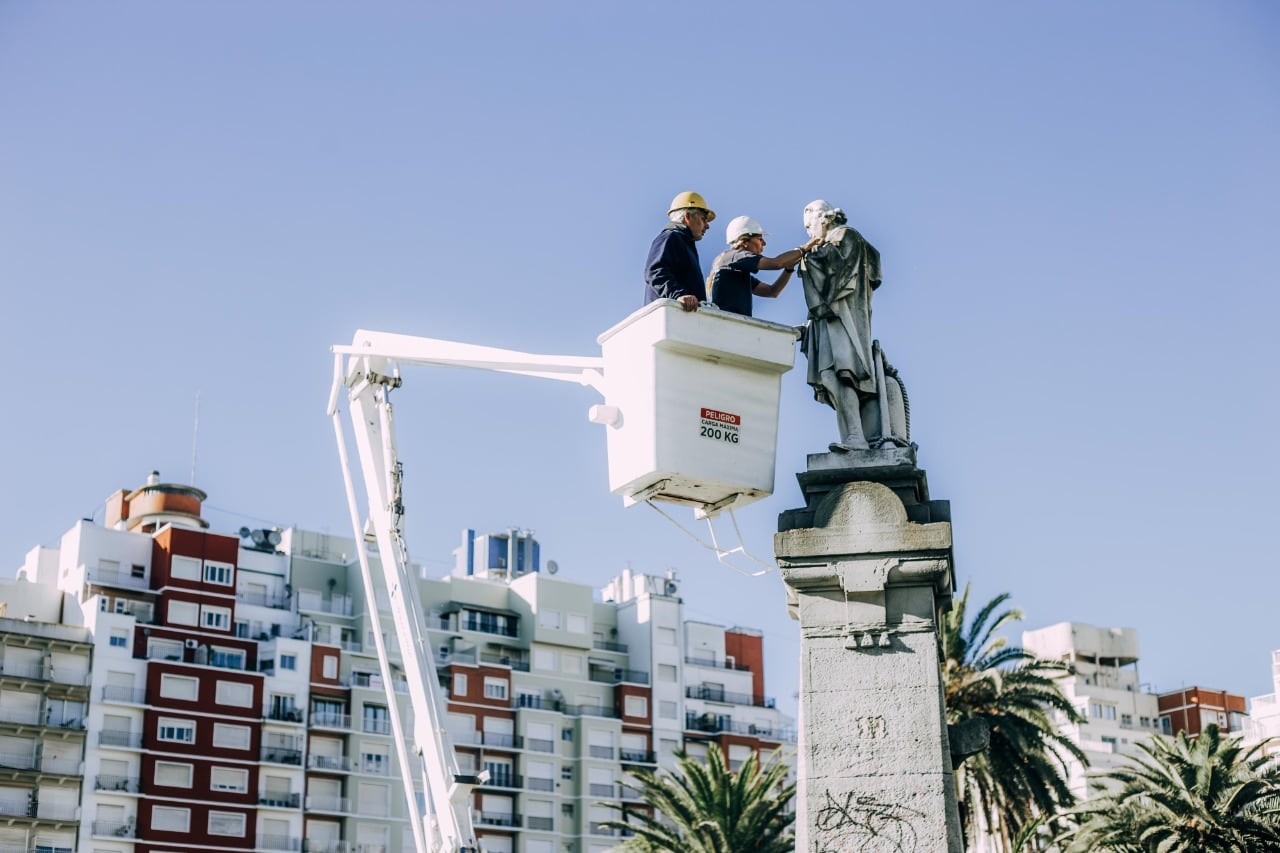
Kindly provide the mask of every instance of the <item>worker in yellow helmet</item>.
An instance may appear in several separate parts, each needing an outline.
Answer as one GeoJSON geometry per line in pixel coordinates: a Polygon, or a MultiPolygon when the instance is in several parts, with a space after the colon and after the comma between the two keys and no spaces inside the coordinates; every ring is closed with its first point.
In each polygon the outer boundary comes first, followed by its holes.
{"type": "Polygon", "coordinates": [[[652,242],[645,268],[644,304],[663,298],[676,299],[686,311],[694,311],[707,299],[695,242],[702,239],[715,215],[699,193],[687,191],[679,193],[673,200],[668,211],[668,224],[652,242]]]}

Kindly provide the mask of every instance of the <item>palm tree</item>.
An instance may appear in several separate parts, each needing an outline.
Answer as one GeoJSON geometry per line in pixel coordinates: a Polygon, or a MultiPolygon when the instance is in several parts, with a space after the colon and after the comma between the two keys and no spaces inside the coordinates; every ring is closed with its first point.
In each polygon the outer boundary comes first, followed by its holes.
{"type": "Polygon", "coordinates": [[[957,768],[955,777],[964,837],[972,841],[980,825],[993,835],[1004,850],[1017,850],[1012,840],[1039,818],[1048,818],[1075,803],[1067,782],[1067,757],[1088,763],[1080,748],[1056,729],[1050,715],[1054,710],[1073,723],[1082,719],[1055,679],[1072,671],[1069,663],[1039,658],[995,633],[1023,616],[1013,607],[996,614],[1009,598],[1007,592],[989,601],[965,627],[969,590],[967,585],[942,624],[943,675],[948,723],[954,724],[978,717],[986,721],[990,736],[989,746],[957,768]]]}
{"type": "Polygon", "coordinates": [[[1208,725],[1196,740],[1181,732],[1171,742],[1157,737],[1137,745],[1144,755],[1127,757],[1122,765],[1095,778],[1097,796],[1073,811],[1074,824],[1063,829],[1056,840],[1066,853],[1097,850],[1118,853],[1273,853],[1280,850],[1280,764],[1262,752],[1262,743],[1246,750],[1237,738],[1223,737],[1217,725],[1208,725]]]}
{"type": "Polygon", "coordinates": [[[635,771],[636,789],[656,814],[637,811],[625,804],[611,806],[623,812],[623,820],[606,822],[604,826],[636,833],[621,849],[647,853],[792,853],[795,843],[790,828],[795,818],[787,807],[795,792],[795,785],[786,783],[787,768],[776,752],[762,767],[754,752],[736,773],[730,771],[719,745],[711,744],[704,765],[682,752],[677,754],[677,771],[635,771]]]}

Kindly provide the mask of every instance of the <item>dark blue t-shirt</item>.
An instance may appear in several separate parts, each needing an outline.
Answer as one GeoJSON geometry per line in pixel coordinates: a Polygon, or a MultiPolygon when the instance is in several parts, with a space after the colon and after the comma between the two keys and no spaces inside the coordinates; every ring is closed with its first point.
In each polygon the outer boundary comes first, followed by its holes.
{"type": "Polygon", "coordinates": [[[739,248],[731,248],[720,254],[713,263],[710,279],[710,300],[720,309],[752,317],[752,295],[755,284],[762,283],[753,276],[758,271],[761,255],[739,248]]]}
{"type": "Polygon", "coordinates": [[[661,298],[676,298],[688,294],[694,295],[701,302],[706,301],[706,292],[696,248],[696,242],[687,226],[672,223],[653,240],[645,267],[645,284],[644,305],[661,298]]]}

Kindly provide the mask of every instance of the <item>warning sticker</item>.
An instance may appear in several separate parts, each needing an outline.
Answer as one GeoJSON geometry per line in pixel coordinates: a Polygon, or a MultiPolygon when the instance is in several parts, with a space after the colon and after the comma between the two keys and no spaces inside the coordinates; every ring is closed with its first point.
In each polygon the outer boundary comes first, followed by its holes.
{"type": "Polygon", "coordinates": [[[741,418],[738,414],[727,413],[703,407],[700,413],[700,435],[709,439],[737,444],[739,440],[739,432],[741,424],[741,418]]]}

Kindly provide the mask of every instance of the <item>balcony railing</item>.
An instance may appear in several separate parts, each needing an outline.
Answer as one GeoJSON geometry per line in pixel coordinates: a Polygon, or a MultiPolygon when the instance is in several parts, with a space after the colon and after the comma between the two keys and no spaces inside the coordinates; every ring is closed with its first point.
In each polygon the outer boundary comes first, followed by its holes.
{"type": "Polygon", "coordinates": [[[351,811],[351,800],[345,797],[323,796],[311,795],[306,798],[306,808],[308,812],[315,811],[347,813],[351,811]]]}
{"type": "Polygon", "coordinates": [[[135,826],[133,822],[92,821],[92,835],[97,836],[105,836],[123,838],[133,838],[136,834],[135,826]]]}
{"type": "Polygon", "coordinates": [[[307,590],[300,590],[298,594],[298,609],[303,612],[308,611],[326,613],[341,616],[351,616],[353,611],[351,598],[346,596],[333,596],[326,599],[322,594],[307,590]]]}
{"type": "Polygon", "coordinates": [[[613,684],[622,682],[648,685],[650,678],[648,672],[621,668],[611,669],[613,670],[593,668],[589,674],[590,681],[613,684]]]}
{"type": "Polygon", "coordinates": [[[28,725],[39,725],[39,713],[38,709],[10,709],[0,708],[0,722],[28,725]]]}
{"type": "Polygon", "coordinates": [[[268,708],[264,716],[266,719],[274,721],[298,723],[300,724],[304,722],[304,713],[302,709],[295,707],[290,708],[278,707],[268,708]]]}
{"type": "Polygon", "coordinates": [[[749,705],[757,707],[776,708],[776,700],[771,697],[757,697],[750,694],[726,691],[720,688],[702,685],[686,687],[686,697],[695,699],[732,704],[749,705]]]}
{"type": "Polygon", "coordinates": [[[252,591],[241,591],[236,594],[237,601],[241,604],[259,606],[275,609],[289,610],[290,606],[290,598],[282,595],[252,591]]]}
{"type": "Polygon", "coordinates": [[[620,761],[624,763],[656,763],[656,755],[653,751],[635,750],[629,750],[624,748],[620,750],[620,761]]]}
{"type": "Polygon", "coordinates": [[[565,705],[558,709],[563,713],[573,716],[590,716],[608,718],[619,718],[618,712],[613,708],[591,705],[565,705]]]}
{"type": "Polygon", "coordinates": [[[102,688],[101,697],[103,702],[110,702],[146,705],[146,688],[137,688],[130,686],[117,686],[109,685],[102,688]]]}
{"type": "Polygon", "coordinates": [[[724,659],[718,659],[714,656],[685,656],[684,660],[686,664],[699,666],[738,671],[751,671],[749,667],[724,659]]]}
{"type": "Polygon", "coordinates": [[[33,770],[37,768],[38,758],[33,754],[0,753],[0,767],[11,769],[33,770]]]}
{"type": "Polygon", "coordinates": [[[350,730],[352,722],[350,715],[326,711],[313,711],[311,715],[310,726],[337,729],[350,730]]]}
{"type": "Polygon", "coordinates": [[[348,841],[342,840],[323,840],[304,838],[302,844],[302,850],[306,853],[354,853],[355,845],[348,841]]]}
{"type": "Polygon", "coordinates": [[[510,773],[492,774],[483,787],[488,787],[508,789],[519,789],[523,787],[523,777],[510,773]]]}
{"type": "Polygon", "coordinates": [[[61,671],[56,667],[40,664],[24,664],[5,661],[0,661],[0,676],[19,679],[51,682],[60,684],[76,686],[87,686],[89,678],[87,674],[69,673],[61,671]]]}
{"type": "Polygon", "coordinates": [[[80,775],[83,767],[79,758],[59,758],[43,757],[39,763],[39,770],[44,773],[67,776],[80,775]]]}
{"type": "Polygon", "coordinates": [[[141,749],[143,738],[141,733],[134,733],[127,731],[104,729],[99,732],[98,744],[104,746],[131,749],[141,749]]]}
{"type": "MultiPolygon", "coordinates": [[[[380,675],[356,672],[351,674],[350,686],[364,688],[374,689],[385,692],[384,683],[380,675]]],[[[408,693],[407,681],[399,679],[393,679],[392,683],[395,692],[408,693]]]]}
{"type": "Polygon", "coordinates": [[[479,824],[492,826],[513,827],[517,827],[521,826],[521,819],[520,815],[512,813],[490,812],[480,811],[477,816],[479,824]]]}
{"type": "Polygon", "coordinates": [[[599,640],[593,641],[593,648],[597,650],[617,652],[624,653],[628,653],[628,646],[623,643],[599,640]]]}
{"type": "Polygon", "coordinates": [[[268,746],[261,749],[261,761],[272,763],[298,766],[302,765],[302,753],[300,749],[276,746],[268,746]]]}
{"type": "Polygon", "coordinates": [[[758,724],[736,723],[725,717],[709,714],[686,714],[685,730],[712,733],[728,733],[752,736],[768,740],[784,742],[794,742],[796,735],[794,729],[758,724]]]}
{"type": "Polygon", "coordinates": [[[295,809],[300,807],[301,797],[300,793],[272,792],[262,792],[259,797],[259,805],[264,807],[286,809],[295,809]]]}
{"type": "Polygon", "coordinates": [[[509,667],[514,670],[525,672],[530,672],[530,662],[527,660],[506,655],[484,652],[479,655],[479,659],[483,663],[509,667]]]}
{"type": "Polygon", "coordinates": [[[297,837],[282,835],[259,835],[257,839],[257,846],[261,849],[285,851],[299,851],[301,848],[301,839],[297,837]]]}
{"type": "Polygon", "coordinates": [[[130,793],[139,793],[139,778],[116,775],[99,775],[95,777],[94,786],[95,790],[111,792],[130,793]]]}
{"type": "Polygon", "coordinates": [[[88,582],[99,585],[123,587],[135,589],[150,589],[149,581],[145,576],[139,577],[115,569],[93,568],[87,571],[88,582]]]}
{"type": "Polygon", "coordinates": [[[352,768],[352,760],[346,756],[335,756],[312,754],[307,757],[307,764],[309,768],[319,770],[339,772],[349,772],[352,768]]]}
{"type": "Polygon", "coordinates": [[[483,745],[507,748],[519,748],[521,739],[514,734],[485,731],[481,733],[481,742],[483,745]]]}
{"type": "Polygon", "coordinates": [[[391,733],[391,727],[390,720],[386,718],[378,718],[364,717],[362,720],[362,732],[386,735],[391,733]]]}

